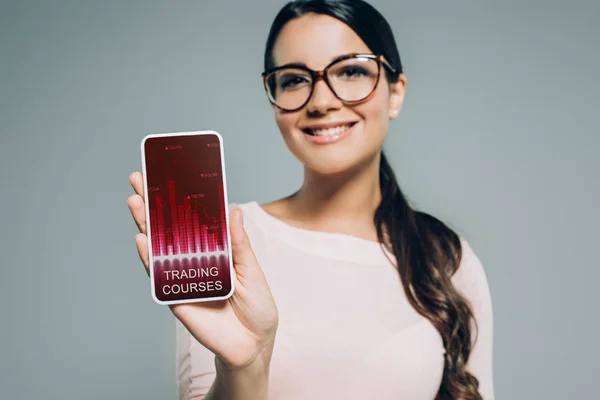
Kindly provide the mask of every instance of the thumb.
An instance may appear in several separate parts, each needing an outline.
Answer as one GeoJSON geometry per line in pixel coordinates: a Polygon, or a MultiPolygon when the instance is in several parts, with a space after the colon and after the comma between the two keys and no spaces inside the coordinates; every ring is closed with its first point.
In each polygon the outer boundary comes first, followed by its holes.
{"type": "Polygon", "coordinates": [[[247,233],[243,226],[243,214],[241,209],[237,208],[230,212],[230,230],[233,262],[237,272],[242,273],[245,271],[259,268],[257,260],[251,246],[247,233]]]}

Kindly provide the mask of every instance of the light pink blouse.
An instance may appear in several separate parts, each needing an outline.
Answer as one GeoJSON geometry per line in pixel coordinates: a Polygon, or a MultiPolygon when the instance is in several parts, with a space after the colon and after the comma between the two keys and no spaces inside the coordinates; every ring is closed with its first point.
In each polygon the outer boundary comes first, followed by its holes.
{"type": "MultiPolygon", "coordinates": [[[[270,369],[269,400],[369,399],[388,400],[430,400],[434,398],[441,383],[444,361],[444,349],[441,337],[432,324],[414,310],[407,300],[397,271],[386,257],[378,243],[343,234],[312,231],[294,227],[270,215],[256,201],[229,205],[230,209],[240,207],[244,213],[244,225],[278,307],[280,320],[270,369]]],[[[464,256],[452,281],[471,303],[479,328],[478,338],[469,359],[468,370],[480,380],[480,392],[485,400],[494,400],[492,373],[492,313],[490,293],[485,273],[480,261],[465,239],[461,238],[464,256]]],[[[195,340],[177,319],[176,321],[178,390],[180,399],[202,399],[212,384],[215,374],[214,355],[195,340]]]]}

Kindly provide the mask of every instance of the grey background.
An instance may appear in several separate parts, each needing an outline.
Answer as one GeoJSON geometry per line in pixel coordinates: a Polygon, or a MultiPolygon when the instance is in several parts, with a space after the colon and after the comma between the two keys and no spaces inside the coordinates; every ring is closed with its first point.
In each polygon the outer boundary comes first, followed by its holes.
{"type": "MultiPolygon", "coordinates": [[[[154,304],[134,243],[135,227],[125,201],[131,192],[128,173],[140,169],[139,141],[146,133],[215,129],[224,135],[230,200],[265,202],[288,194],[300,185],[303,172],[280,138],[261,85],[260,75],[264,42],[270,23],[283,1],[127,1],[72,1],[2,1],[0,7],[0,177],[1,181],[0,399],[176,399],[174,339],[174,318],[168,309],[154,304]]],[[[600,142],[598,127],[600,7],[597,2],[572,1],[420,2],[373,0],[393,26],[408,77],[408,91],[401,117],[392,126],[386,148],[404,191],[421,208],[447,221],[469,239],[485,266],[493,295],[495,319],[495,384],[498,399],[588,399],[596,396],[599,357],[596,285],[600,276],[598,257],[600,142]]]]}

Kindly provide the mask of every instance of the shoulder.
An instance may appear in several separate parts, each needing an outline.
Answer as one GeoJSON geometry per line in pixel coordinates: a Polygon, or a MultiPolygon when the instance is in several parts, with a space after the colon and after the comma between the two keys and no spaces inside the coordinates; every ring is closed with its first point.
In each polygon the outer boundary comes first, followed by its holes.
{"type": "Polygon", "coordinates": [[[468,240],[454,231],[446,224],[439,219],[432,215],[424,212],[417,212],[418,221],[424,229],[443,241],[447,240],[451,243],[445,243],[444,248],[448,245],[452,248],[456,248],[460,243],[460,256],[459,264],[451,278],[454,285],[458,288],[467,292],[475,289],[482,290],[488,290],[487,279],[481,260],[468,240]]]}
{"type": "Polygon", "coordinates": [[[474,308],[475,314],[484,320],[488,314],[491,318],[491,294],[486,272],[480,258],[467,240],[462,237],[460,239],[462,251],[462,256],[458,268],[452,278],[453,284],[470,303],[474,308]]]}
{"type": "Polygon", "coordinates": [[[458,268],[452,278],[455,283],[460,286],[469,286],[482,281],[487,281],[484,268],[480,258],[475,251],[470,243],[464,237],[460,236],[461,252],[461,257],[458,268]]]}

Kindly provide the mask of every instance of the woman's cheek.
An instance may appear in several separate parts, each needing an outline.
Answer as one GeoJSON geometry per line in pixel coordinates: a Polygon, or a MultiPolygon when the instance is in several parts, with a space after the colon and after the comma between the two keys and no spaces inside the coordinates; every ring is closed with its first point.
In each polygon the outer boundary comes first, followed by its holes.
{"type": "Polygon", "coordinates": [[[276,121],[279,129],[284,137],[289,137],[291,134],[295,125],[296,118],[294,118],[294,115],[290,113],[284,113],[278,110],[276,116],[276,121]]]}

